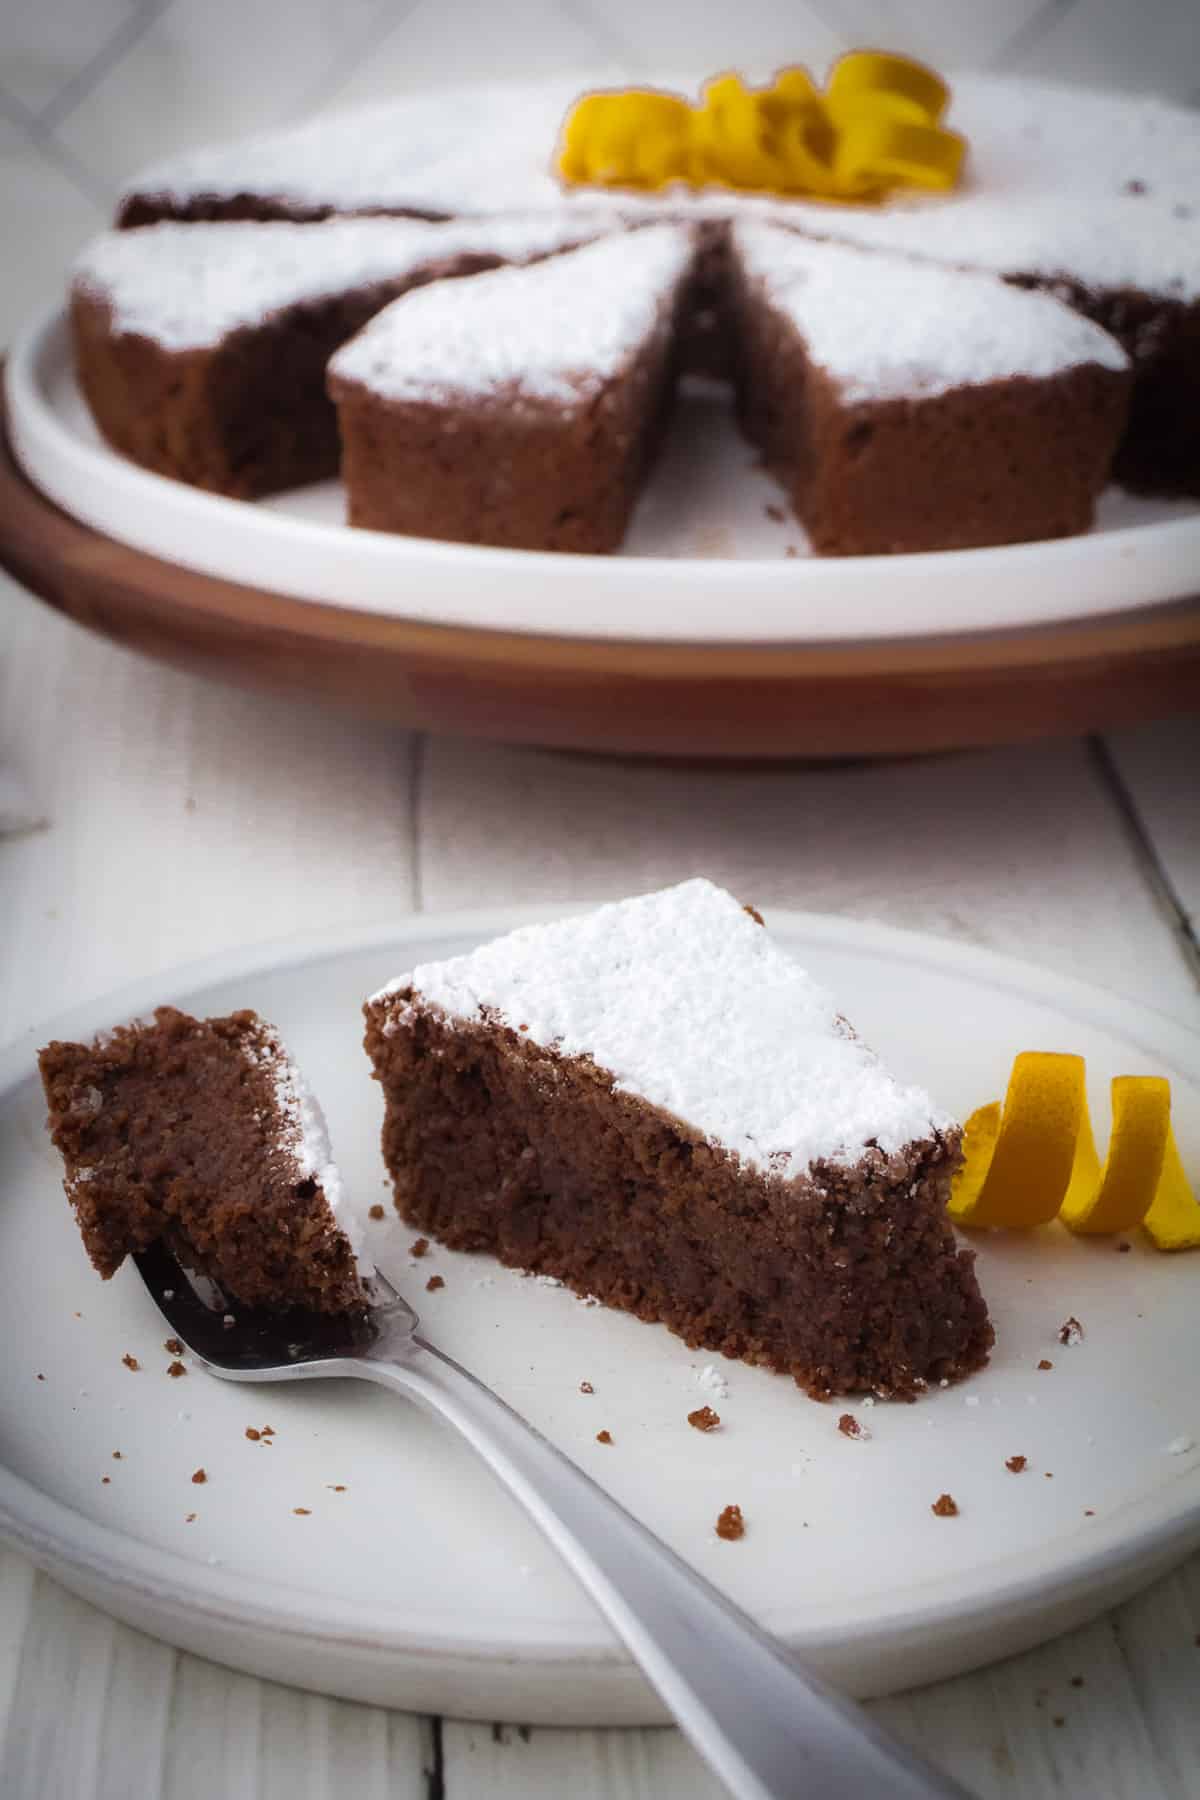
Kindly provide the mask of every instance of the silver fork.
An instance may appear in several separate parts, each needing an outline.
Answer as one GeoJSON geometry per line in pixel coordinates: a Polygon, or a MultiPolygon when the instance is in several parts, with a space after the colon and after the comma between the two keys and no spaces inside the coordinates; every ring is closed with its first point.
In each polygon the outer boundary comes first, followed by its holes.
{"type": "Polygon", "coordinates": [[[539,1526],[626,1645],[691,1743],[738,1800],[951,1800],[969,1800],[965,1790],[884,1733],[859,1708],[824,1687],[746,1615],[692,1569],[480,1381],[418,1334],[418,1316],[381,1275],[374,1278],[370,1309],[351,1319],[295,1312],[281,1319],[211,1297],[165,1249],[156,1246],[133,1259],[174,1334],[215,1377],[242,1382],[280,1382],[330,1377],[370,1379],[416,1402],[457,1428],[539,1526]]]}

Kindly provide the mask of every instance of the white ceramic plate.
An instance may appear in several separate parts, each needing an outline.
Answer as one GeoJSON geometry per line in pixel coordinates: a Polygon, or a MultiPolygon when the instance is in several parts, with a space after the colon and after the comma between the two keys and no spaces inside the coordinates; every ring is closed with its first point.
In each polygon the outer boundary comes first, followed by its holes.
{"type": "MultiPolygon", "coordinates": [[[[946,1676],[1068,1628],[1132,1591],[1200,1541],[1200,1449],[1200,1368],[1193,1345],[1200,1259],[1071,1239],[1058,1229],[981,1242],[979,1271],[999,1338],[988,1370],[913,1406],[853,1404],[871,1439],[852,1443],[836,1430],[841,1407],[816,1405],[782,1377],[725,1363],[726,1398],[699,1384],[706,1358],[670,1335],[489,1263],[438,1249],[412,1263],[412,1232],[390,1222],[375,1229],[376,1255],[440,1344],[486,1379],[686,1557],[846,1688],[869,1694],[946,1676]],[[727,1502],[740,1503],[749,1529],[739,1544],[718,1542],[713,1521],[727,1502]],[[724,1422],[710,1437],[688,1428],[685,1414],[708,1400],[724,1422]],[[1084,1342],[1064,1349],[1056,1332],[1071,1313],[1084,1323],[1084,1342]],[[945,1490],[958,1500],[958,1518],[935,1518],[930,1503],[945,1490]],[[1003,1467],[1014,1453],[1030,1459],[1020,1476],[1003,1467]]],[[[64,1582],[134,1624],[204,1655],[283,1680],[387,1705],[536,1721],[622,1724],[659,1718],[655,1703],[581,1593],[467,1450],[414,1409],[358,1384],[250,1391],[192,1373],[168,1379],[164,1325],[130,1269],[105,1286],[88,1267],[60,1186],[31,1060],[48,1027],[4,1058],[0,1084],[0,1529],[64,1582]],[[268,1449],[243,1434],[268,1422],[277,1432],[268,1449]]],[[[1002,1091],[1012,1054],[1028,1046],[1085,1053],[1099,1133],[1106,1131],[1105,1092],[1114,1072],[1156,1070],[1170,1076],[1184,1161],[1200,1168],[1200,1038],[1122,1000],[977,951],[860,923],[778,914],[770,922],[897,1069],[961,1112],[1002,1091]]],[[[364,1195],[386,1199],[377,1149],[380,1104],[360,1047],[360,997],[413,961],[452,953],[518,921],[508,914],[413,921],[396,931],[334,936],[235,956],[131,990],[55,1024],[53,1035],[83,1035],[168,999],[205,1013],[251,1004],[279,1024],[325,1102],[343,1170],[364,1195]]]]}
{"type": "Polygon", "coordinates": [[[55,312],[32,323],[15,344],[6,367],[10,428],[15,453],[29,478],[63,509],[120,542],[207,574],[298,598],[422,621],[579,637],[711,643],[808,643],[948,634],[1033,626],[1158,604],[1192,595],[1200,566],[1200,507],[1191,502],[1141,502],[1112,489],[1101,499],[1099,527],[1083,537],[1002,548],[889,557],[813,558],[781,495],[736,429],[722,390],[696,385],[680,403],[663,457],[636,512],[623,554],[614,557],[557,555],[474,547],[347,528],[341,484],[331,482],[256,504],[214,496],[142,470],[112,451],[99,437],[76,384],[64,318],[55,312]]]}

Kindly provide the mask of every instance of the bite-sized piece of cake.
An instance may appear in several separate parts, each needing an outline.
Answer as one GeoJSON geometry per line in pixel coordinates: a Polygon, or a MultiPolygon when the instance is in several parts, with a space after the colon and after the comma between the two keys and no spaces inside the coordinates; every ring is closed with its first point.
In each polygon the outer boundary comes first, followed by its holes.
{"type": "Polygon", "coordinates": [[[102,1277],[112,1277],[127,1255],[163,1241],[186,1266],[209,1277],[245,1305],[279,1310],[297,1306],[328,1313],[351,1311],[366,1304],[362,1283],[372,1267],[362,1255],[363,1231],[338,1178],[321,1109],[272,1028],[251,1011],[200,1021],[172,1008],[159,1008],[152,1021],[136,1022],[87,1044],[53,1041],[38,1055],[53,1141],[65,1160],[65,1186],[91,1260],[102,1277]]]}
{"type": "Polygon", "coordinates": [[[473,281],[407,295],[379,314],[330,364],[330,391],[338,407],[350,524],[387,531],[528,549],[599,552],[616,550],[657,444],[673,384],[675,329],[695,259],[695,238],[688,227],[662,224],[606,239],[530,268],[501,270],[473,281]]]}
{"type": "Polygon", "coordinates": [[[116,448],[149,469],[228,496],[255,497],[337,474],[338,444],[335,414],[325,392],[325,368],[333,352],[383,306],[415,285],[512,263],[524,263],[585,241],[603,228],[602,216],[581,214],[572,221],[523,216],[438,225],[390,218],[346,219],[311,225],[280,223],[167,224],[101,236],[83,252],[74,269],[71,315],[79,379],[99,428],[116,448]]]}
{"type": "Polygon", "coordinates": [[[960,1152],[960,1130],[918,1089],[897,1084],[839,1014],[832,1001],[730,894],[701,879],[550,924],[522,929],[472,952],[404,975],[366,1002],[366,1047],[387,1100],[382,1150],[403,1218],[456,1249],[491,1252],[510,1265],[559,1277],[577,1291],[670,1327],[689,1342],[786,1372],[816,1397],[859,1390],[910,1398],[928,1384],[963,1376],[984,1364],[993,1337],[968,1251],[959,1247],[944,1208],[960,1152]]]}
{"type": "Polygon", "coordinates": [[[1047,294],[1022,292],[990,276],[803,238],[768,225],[740,223],[732,230],[731,274],[739,412],[744,429],[785,487],[817,550],[826,554],[884,553],[993,545],[1069,535],[1088,528],[1128,414],[1129,360],[1113,338],[1047,294]]]}

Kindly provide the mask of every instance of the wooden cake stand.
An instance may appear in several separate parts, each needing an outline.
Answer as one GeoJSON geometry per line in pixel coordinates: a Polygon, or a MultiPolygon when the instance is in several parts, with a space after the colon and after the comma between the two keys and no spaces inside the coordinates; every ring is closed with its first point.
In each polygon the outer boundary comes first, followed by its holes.
{"type": "Polygon", "coordinates": [[[0,562],[20,583],[74,620],[133,649],[203,675],[393,720],[409,728],[585,751],[681,758],[762,759],[910,754],[1106,728],[1200,707],[1200,599],[1035,629],[838,644],[730,647],[590,640],[427,624],[305,601],[208,576],[122,545],[59,510],[17,468],[0,413],[0,562]]]}

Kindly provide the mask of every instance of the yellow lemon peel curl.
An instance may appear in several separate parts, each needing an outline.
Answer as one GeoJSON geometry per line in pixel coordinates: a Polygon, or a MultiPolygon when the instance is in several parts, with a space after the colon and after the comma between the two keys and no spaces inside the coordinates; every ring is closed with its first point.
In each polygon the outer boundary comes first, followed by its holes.
{"type": "Polygon", "coordinates": [[[937,73],[905,57],[856,50],[839,59],[823,92],[800,66],[782,69],[767,88],[749,88],[737,74],[723,74],[705,83],[696,106],[677,95],[649,89],[598,91],[583,95],[573,106],[562,126],[557,162],[558,174],[565,183],[657,190],[679,182],[695,187],[722,186],[744,191],[862,201],[876,201],[898,186],[948,190],[959,180],[966,142],[941,124],[950,92],[937,73]]]}
{"type": "Polygon", "coordinates": [[[1200,1247],[1200,1205],[1187,1180],[1171,1128],[1169,1082],[1156,1076],[1117,1076],[1112,1083],[1112,1126],[1107,1157],[1101,1166],[1087,1106],[1084,1061],[1078,1056],[1026,1051],[1015,1058],[1005,1100],[979,1108],[966,1120],[963,1165],[955,1180],[949,1207],[951,1218],[964,1227],[1032,1228],[1058,1217],[1073,1232],[1090,1235],[1115,1233],[1143,1226],[1158,1249],[1171,1250],[1200,1247]]]}

